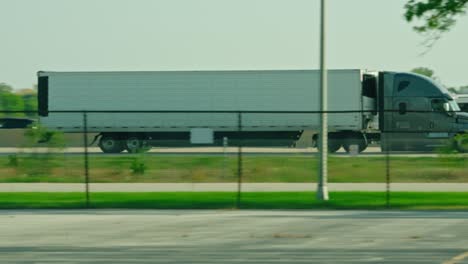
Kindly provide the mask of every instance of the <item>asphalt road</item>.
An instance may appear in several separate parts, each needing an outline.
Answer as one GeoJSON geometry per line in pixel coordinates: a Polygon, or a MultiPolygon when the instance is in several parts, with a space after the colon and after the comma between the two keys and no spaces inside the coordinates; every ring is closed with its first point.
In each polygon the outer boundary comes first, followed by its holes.
{"type": "MultiPolygon", "coordinates": [[[[194,147],[192,148],[154,148],[147,153],[147,155],[199,155],[208,156],[233,155],[237,155],[238,149],[237,147],[230,147],[226,148],[218,147],[194,147]]],[[[266,148],[245,147],[241,149],[244,155],[264,156],[309,155],[319,154],[316,148],[266,148]]],[[[354,155],[347,153],[342,149],[331,156],[344,157],[350,157],[357,156],[362,157],[385,156],[386,154],[381,151],[380,147],[369,147],[362,153],[354,155]]],[[[42,148],[29,149],[25,148],[4,147],[0,147],[0,156],[6,156],[19,153],[35,153],[48,152],[49,150],[42,148]]],[[[403,156],[406,157],[436,157],[439,155],[434,152],[392,152],[389,154],[393,157],[403,156]]],[[[105,154],[97,147],[88,147],[88,153],[93,156],[122,156],[135,155],[125,152],[118,154],[105,154]]],[[[57,150],[57,153],[64,153],[67,155],[83,155],[85,150],[83,147],[72,147],[62,150],[57,150]]],[[[468,154],[459,154],[464,155],[468,156],[468,154]]]]}
{"type": "MultiPolygon", "coordinates": [[[[229,153],[237,153],[238,149],[237,147],[184,147],[159,147],[157,148],[152,148],[148,153],[171,153],[175,154],[186,153],[214,153],[218,154],[229,153]]],[[[241,150],[246,153],[289,153],[293,154],[312,153],[318,153],[317,148],[299,148],[267,147],[245,147],[241,150]]],[[[37,148],[33,149],[9,147],[0,147],[0,153],[6,153],[8,154],[22,152],[36,152],[47,151],[47,148],[37,148]]],[[[70,147],[63,150],[63,152],[77,154],[82,153],[86,150],[82,147],[70,147]]],[[[379,147],[370,147],[364,152],[369,153],[380,153],[381,151],[379,147]]],[[[102,153],[99,147],[88,147],[88,153],[102,153]]],[[[342,149],[337,153],[346,154],[346,152],[342,149]]]]}
{"type": "Polygon", "coordinates": [[[204,263],[398,263],[429,263],[459,264],[468,263],[468,212],[401,212],[395,211],[377,212],[355,211],[90,211],[0,211],[0,263],[204,263]]]}

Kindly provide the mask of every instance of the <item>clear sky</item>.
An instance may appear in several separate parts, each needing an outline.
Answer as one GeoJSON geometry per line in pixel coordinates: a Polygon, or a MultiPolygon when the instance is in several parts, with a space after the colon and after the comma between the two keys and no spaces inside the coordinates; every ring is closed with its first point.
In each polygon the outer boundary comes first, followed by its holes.
{"type": "MultiPolygon", "coordinates": [[[[6,82],[17,88],[31,87],[36,81],[36,72],[40,70],[58,71],[179,70],[314,69],[318,68],[319,0],[57,0],[0,0],[0,82],[6,82]]],[[[428,54],[423,57],[418,56],[424,49],[420,44],[424,38],[414,32],[402,17],[405,0],[328,0],[328,67],[333,68],[359,68],[406,71],[419,66],[431,67],[443,83],[449,86],[468,85],[468,17],[463,17],[452,31],[444,36],[428,54]]]]}

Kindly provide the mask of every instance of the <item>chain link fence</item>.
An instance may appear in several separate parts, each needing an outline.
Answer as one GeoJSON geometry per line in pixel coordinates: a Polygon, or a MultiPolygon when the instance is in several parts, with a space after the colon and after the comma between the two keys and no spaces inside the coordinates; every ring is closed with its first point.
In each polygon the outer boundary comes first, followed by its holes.
{"type": "MultiPolygon", "coordinates": [[[[439,122],[435,112],[405,113],[412,118],[382,125],[365,122],[366,113],[361,111],[328,112],[330,127],[329,141],[328,184],[331,200],[323,203],[315,198],[319,158],[317,127],[320,112],[293,112],[271,111],[266,112],[154,111],[137,112],[55,111],[49,113],[50,119],[28,120],[12,118],[1,118],[0,156],[0,208],[98,208],[221,209],[241,208],[252,209],[314,209],[319,208],[380,209],[464,209],[468,208],[468,154],[462,153],[468,149],[468,138],[439,122]],[[365,127],[352,127],[360,117],[365,127]]],[[[13,112],[4,111],[3,116],[14,116],[13,112]]],[[[401,114],[397,112],[387,112],[388,116],[401,114]]]]}

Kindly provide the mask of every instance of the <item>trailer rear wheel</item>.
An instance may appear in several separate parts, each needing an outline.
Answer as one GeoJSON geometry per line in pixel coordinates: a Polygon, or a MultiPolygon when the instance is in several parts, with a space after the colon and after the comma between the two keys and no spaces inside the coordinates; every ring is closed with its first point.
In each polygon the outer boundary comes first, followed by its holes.
{"type": "Polygon", "coordinates": [[[126,150],[130,153],[137,153],[141,147],[141,140],[137,137],[128,137],[125,142],[125,146],[126,150]]]}
{"type": "Polygon", "coordinates": [[[136,137],[129,137],[125,142],[125,149],[130,153],[139,153],[148,152],[151,148],[147,140],[136,137]]]}
{"type": "Polygon", "coordinates": [[[98,146],[99,146],[101,150],[105,153],[121,153],[124,149],[124,147],[121,141],[117,138],[113,136],[107,135],[105,135],[100,138],[98,146]]]}
{"type": "Polygon", "coordinates": [[[139,150],[139,152],[147,152],[151,150],[152,148],[153,147],[149,144],[148,140],[142,140],[141,142],[141,146],[139,150]]]}

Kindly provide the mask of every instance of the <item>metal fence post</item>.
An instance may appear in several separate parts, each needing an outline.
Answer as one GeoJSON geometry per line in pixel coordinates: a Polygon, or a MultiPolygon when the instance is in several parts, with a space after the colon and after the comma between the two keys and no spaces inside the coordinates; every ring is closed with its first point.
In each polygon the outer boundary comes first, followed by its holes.
{"type": "Polygon", "coordinates": [[[223,137],[223,159],[222,172],[222,176],[224,180],[227,176],[227,172],[226,174],[228,164],[227,159],[228,158],[227,155],[228,139],[227,137],[223,137]]]}
{"type": "Polygon", "coordinates": [[[238,162],[237,166],[238,168],[237,174],[238,178],[238,184],[237,195],[236,208],[239,209],[241,205],[241,194],[242,188],[241,190],[242,182],[242,157],[243,159],[242,152],[242,114],[240,111],[238,114],[238,152],[237,150],[238,162]]]}
{"type": "Polygon", "coordinates": [[[84,131],[83,135],[84,149],[84,160],[85,178],[85,182],[86,202],[86,207],[89,208],[90,206],[89,185],[89,163],[88,142],[88,127],[87,116],[87,112],[83,111],[83,125],[84,131]]]}
{"type": "Polygon", "coordinates": [[[386,162],[386,207],[389,208],[390,208],[390,193],[391,189],[390,182],[390,153],[389,146],[390,148],[389,139],[389,133],[384,132],[385,144],[386,152],[385,150],[386,162]]]}

